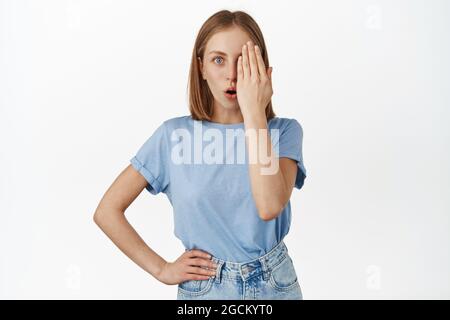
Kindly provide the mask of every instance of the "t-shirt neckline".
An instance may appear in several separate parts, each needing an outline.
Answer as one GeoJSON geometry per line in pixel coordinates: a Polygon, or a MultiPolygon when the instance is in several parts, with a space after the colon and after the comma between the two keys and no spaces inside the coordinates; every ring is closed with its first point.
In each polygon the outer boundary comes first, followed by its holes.
{"type": "Polygon", "coordinates": [[[235,128],[242,127],[244,126],[244,122],[234,123],[227,124],[215,122],[213,122],[206,120],[201,120],[202,124],[207,126],[219,128],[235,128]]]}

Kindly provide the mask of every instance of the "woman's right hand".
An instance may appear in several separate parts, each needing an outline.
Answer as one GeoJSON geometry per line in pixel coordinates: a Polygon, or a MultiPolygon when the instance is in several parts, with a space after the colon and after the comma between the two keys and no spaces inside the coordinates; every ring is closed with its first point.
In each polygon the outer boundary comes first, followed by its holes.
{"type": "Polygon", "coordinates": [[[177,284],[189,280],[206,280],[216,274],[217,265],[211,260],[211,256],[207,253],[200,250],[194,249],[195,250],[186,251],[174,262],[166,262],[166,263],[161,270],[157,278],[160,281],[166,284],[171,285],[177,284]]]}

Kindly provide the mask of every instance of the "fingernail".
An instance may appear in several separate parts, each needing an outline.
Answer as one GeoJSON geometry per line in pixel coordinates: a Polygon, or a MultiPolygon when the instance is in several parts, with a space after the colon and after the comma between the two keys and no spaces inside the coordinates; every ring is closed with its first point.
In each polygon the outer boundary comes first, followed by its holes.
{"type": "Polygon", "coordinates": [[[256,44],[255,46],[255,50],[258,50],[259,52],[259,48],[256,44]]]}

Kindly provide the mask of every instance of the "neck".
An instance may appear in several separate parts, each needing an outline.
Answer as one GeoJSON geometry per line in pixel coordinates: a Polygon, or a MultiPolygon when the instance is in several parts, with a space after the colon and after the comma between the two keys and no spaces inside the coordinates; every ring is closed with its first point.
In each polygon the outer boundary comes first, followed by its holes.
{"type": "Polygon", "coordinates": [[[240,123],[244,122],[244,119],[239,107],[231,109],[230,109],[223,107],[214,107],[213,114],[210,121],[223,124],[233,124],[240,123]]]}

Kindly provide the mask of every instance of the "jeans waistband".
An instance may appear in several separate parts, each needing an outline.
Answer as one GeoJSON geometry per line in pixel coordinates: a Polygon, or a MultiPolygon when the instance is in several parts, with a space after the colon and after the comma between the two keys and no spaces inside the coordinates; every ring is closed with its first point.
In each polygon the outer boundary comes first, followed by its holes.
{"type": "Polygon", "coordinates": [[[283,240],[266,254],[256,259],[247,262],[239,263],[222,260],[213,256],[211,260],[217,264],[216,274],[213,276],[216,282],[220,282],[222,276],[233,279],[241,279],[245,281],[262,273],[264,280],[268,280],[271,270],[283,260],[287,255],[288,250],[283,240]]]}

